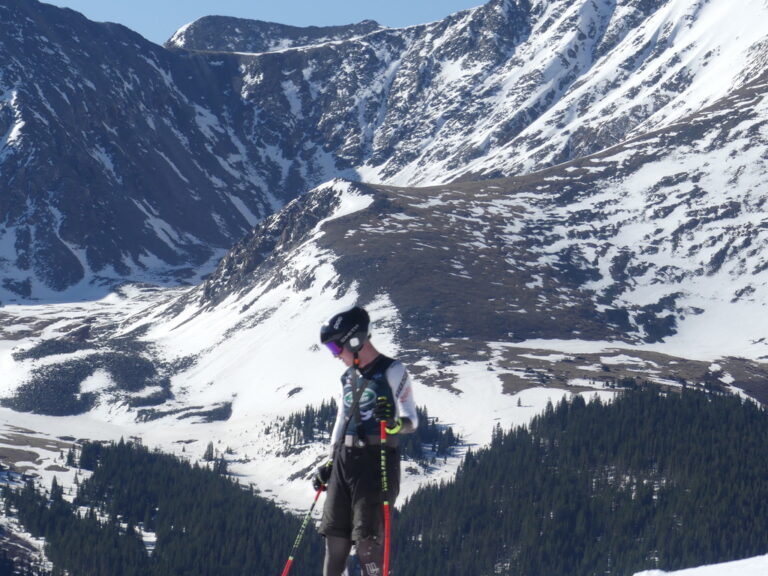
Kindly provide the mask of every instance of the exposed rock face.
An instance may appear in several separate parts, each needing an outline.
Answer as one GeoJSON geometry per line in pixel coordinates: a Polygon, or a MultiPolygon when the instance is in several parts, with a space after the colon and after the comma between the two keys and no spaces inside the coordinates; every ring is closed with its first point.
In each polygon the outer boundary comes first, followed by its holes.
{"type": "Polygon", "coordinates": [[[768,7],[752,2],[746,10],[729,9],[727,3],[690,0],[593,2],[498,0],[431,24],[394,31],[369,21],[347,26],[305,29],[219,17],[204,18],[182,29],[162,49],[119,25],[92,23],[75,13],[29,0],[10,0],[0,7],[0,175],[4,188],[0,204],[0,288],[7,297],[44,297],[78,285],[150,278],[174,282],[192,278],[267,215],[314,186],[338,176],[377,183],[416,185],[526,174],[595,153],[652,130],[670,126],[745,85],[765,70],[765,32],[753,23],[764,21],[768,7]],[[734,36],[719,21],[740,29],[734,36]]]}

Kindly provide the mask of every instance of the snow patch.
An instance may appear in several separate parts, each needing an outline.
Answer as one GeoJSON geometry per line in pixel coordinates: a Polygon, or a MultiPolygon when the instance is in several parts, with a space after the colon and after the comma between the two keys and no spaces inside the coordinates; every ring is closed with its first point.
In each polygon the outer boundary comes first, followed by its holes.
{"type": "Polygon", "coordinates": [[[672,572],[666,572],[659,570],[650,570],[637,573],[635,576],[765,576],[768,572],[768,555],[719,564],[686,569],[672,572]]]}

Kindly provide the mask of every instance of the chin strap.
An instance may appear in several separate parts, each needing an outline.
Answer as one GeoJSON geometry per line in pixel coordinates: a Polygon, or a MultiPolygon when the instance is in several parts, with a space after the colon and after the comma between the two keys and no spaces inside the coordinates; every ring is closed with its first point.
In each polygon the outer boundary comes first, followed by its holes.
{"type": "Polygon", "coordinates": [[[351,386],[353,394],[353,401],[345,428],[345,434],[350,420],[354,417],[356,420],[356,426],[357,444],[361,446],[365,445],[365,435],[359,403],[365,388],[365,382],[358,385],[358,378],[360,374],[360,359],[357,351],[354,352],[353,363],[354,367],[351,380],[351,386]]]}

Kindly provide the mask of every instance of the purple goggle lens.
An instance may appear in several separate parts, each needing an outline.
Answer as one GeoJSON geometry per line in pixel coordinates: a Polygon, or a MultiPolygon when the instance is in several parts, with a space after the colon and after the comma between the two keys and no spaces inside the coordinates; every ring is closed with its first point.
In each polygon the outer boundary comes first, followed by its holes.
{"type": "Polygon", "coordinates": [[[339,356],[343,350],[343,346],[337,342],[333,341],[324,343],[334,356],[339,356]]]}

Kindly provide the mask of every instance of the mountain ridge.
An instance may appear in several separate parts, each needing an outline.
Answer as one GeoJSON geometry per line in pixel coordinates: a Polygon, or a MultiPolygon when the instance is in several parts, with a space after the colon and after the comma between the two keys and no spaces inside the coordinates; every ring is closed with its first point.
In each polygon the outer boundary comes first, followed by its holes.
{"type": "MultiPolygon", "coordinates": [[[[765,65],[760,51],[765,35],[755,25],[766,8],[753,0],[726,22],[740,34],[718,32],[715,17],[729,13],[725,3],[688,0],[563,3],[496,0],[437,22],[403,29],[376,28],[372,22],[340,28],[343,39],[254,54],[203,51],[227,46],[175,42],[172,50],[161,49],[126,30],[69,18],[69,36],[102,38],[113,29],[121,39],[108,48],[92,42],[87,51],[103,54],[98,67],[82,59],[82,48],[55,43],[34,28],[61,13],[41,3],[12,1],[5,33],[6,60],[14,64],[3,72],[4,93],[0,113],[6,133],[0,170],[10,183],[13,202],[0,213],[11,224],[2,239],[3,299],[64,298],[62,290],[75,296],[94,282],[105,295],[110,285],[128,280],[191,283],[256,223],[305,191],[336,177],[381,184],[420,185],[530,173],[608,148],[642,131],[669,124],[725,94],[765,65]],[[41,198],[27,211],[26,194],[11,176],[24,173],[21,157],[35,174],[34,189],[41,198]],[[44,163],[45,156],[64,158],[71,169],[61,174],[44,163]],[[13,36],[14,17],[25,27],[25,42],[13,36]],[[93,221],[109,222],[98,234],[91,231],[93,221]],[[58,77],[41,75],[43,68],[62,71],[58,77]],[[110,222],[110,213],[125,213],[125,219],[110,222]],[[125,111],[111,104],[128,98],[125,111]],[[76,69],[87,82],[69,79],[76,69]],[[34,146],[43,148],[42,156],[30,154],[34,146]]],[[[204,37],[240,25],[216,18],[199,20],[193,28],[204,37]]],[[[264,47],[278,45],[287,33],[279,27],[267,34],[264,47]]],[[[217,40],[238,47],[236,39],[223,32],[217,40]]],[[[251,41],[241,29],[239,43],[251,41]]]]}
{"type": "Polygon", "coordinates": [[[336,26],[316,26],[300,27],[256,20],[222,16],[205,16],[181,28],[163,45],[167,48],[181,48],[187,50],[206,52],[259,53],[302,47],[329,42],[346,40],[367,34],[382,27],[374,20],[365,20],[355,24],[336,26]]]}

